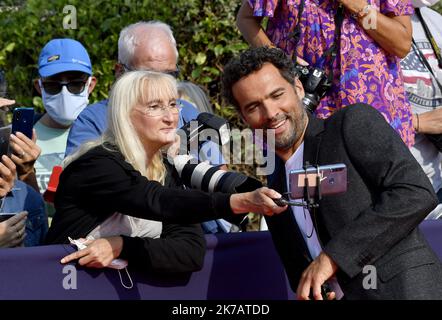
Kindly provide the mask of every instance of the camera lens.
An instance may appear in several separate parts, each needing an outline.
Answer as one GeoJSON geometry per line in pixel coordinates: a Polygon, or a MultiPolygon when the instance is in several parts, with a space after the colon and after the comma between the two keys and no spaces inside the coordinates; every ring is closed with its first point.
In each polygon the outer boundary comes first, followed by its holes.
{"type": "Polygon", "coordinates": [[[262,186],[260,181],[237,172],[231,172],[222,170],[205,162],[195,164],[189,163],[193,158],[187,155],[179,155],[174,158],[174,166],[183,182],[188,187],[208,192],[215,192],[234,193],[252,191],[262,186]]]}

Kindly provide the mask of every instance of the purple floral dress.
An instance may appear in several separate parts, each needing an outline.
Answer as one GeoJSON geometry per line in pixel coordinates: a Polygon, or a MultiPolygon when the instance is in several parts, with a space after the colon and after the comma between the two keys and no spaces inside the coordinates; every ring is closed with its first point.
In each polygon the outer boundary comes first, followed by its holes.
{"type": "MultiPolygon", "coordinates": [[[[403,141],[410,147],[414,142],[414,131],[412,125],[411,108],[405,94],[402,76],[398,57],[389,54],[380,47],[346,10],[341,30],[341,50],[334,63],[334,84],[327,96],[323,98],[316,111],[318,117],[327,118],[335,111],[348,105],[360,102],[370,104],[383,114],[388,123],[399,133],[403,141]]],[[[325,68],[328,72],[330,68],[326,61],[322,61],[323,54],[334,42],[335,25],[334,18],[338,4],[337,0],[305,0],[305,6],[301,20],[301,33],[299,43],[296,49],[298,55],[312,65],[325,68]]],[[[297,23],[298,9],[301,0],[248,0],[255,16],[270,17],[266,32],[270,40],[277,46],[283,49],[287,54],[292,55],[296,44],[292,35],[297,23]]],[[[368,2],[383,14],[392,14],[397,16],[412,15],[414,11],[411,0],[369,0],[368,2]]]]}

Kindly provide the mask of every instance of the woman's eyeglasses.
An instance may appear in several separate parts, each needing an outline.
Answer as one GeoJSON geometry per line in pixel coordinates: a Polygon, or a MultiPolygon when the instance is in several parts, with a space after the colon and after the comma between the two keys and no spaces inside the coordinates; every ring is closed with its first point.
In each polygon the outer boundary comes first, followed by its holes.
{"type": "Polygon", "coordinates": [[[57,94],[61,92],[63,86],[66,86],[68,91],[73,94],[79,94],[83,92],[85,88],[87,81],[88,80],[77,80],[67,81],[65,82],[61,81],[43,80],[41,83],[46,93],[53,95],[57,94]]]}
{"type": "Polygon", "coordinates": [[[154,117],[161,116],[167,112],[171,112],[173,114],[178,114],[182,108],[181,104],[180,104],[176,102],[172,102],[168,104],[170,105],[152,104],[153,105],[146,106],[142,109],[135,108],[137,110],[145,115],[150,117],[154,117]]]}

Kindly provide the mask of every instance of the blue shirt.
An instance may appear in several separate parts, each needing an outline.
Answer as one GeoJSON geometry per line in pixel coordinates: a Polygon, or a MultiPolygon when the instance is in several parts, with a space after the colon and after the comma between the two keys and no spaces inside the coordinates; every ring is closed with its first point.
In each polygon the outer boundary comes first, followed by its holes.
{"type": "Polygon", "coordinates": [[[3,199],[2,212],[7,213],[17,213],[23,211],[27,211],[28,213],[26,224],[26,236],[24,242],[25,247],[42,245],[48,229],[48,220],[45,211],[44,201],[41,195],[28,185],[20,180],[15,180],[14,186],[10,193],[3,199]]]}
{"type": "MultiPolygon", "coordinates": [[[[69,132],[65,156],[67,156],[74,152],[80,145],[88,141],[94,140],[102,134],[107,127],[107,108],[108,100],[106,99],[94,104],[90,105],[83,110],[73,124],[69,132]]],[[[215,143],[209,142],[202,146],[201,151],[205,160],[208,159],[212,165],[217,165],[225,163],[225,161],[221,154],[219,147],[215,143]]],[[[199,111],[190,103],[184,100],[179,100],[182,106],[178,124],[178,129],[186,123],[197,118],[199,111]]]]}

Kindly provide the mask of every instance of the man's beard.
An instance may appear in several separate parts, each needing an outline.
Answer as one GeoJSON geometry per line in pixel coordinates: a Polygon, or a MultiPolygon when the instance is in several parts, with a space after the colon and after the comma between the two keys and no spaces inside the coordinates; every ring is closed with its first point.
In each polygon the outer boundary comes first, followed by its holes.
{"type": "Polygon", "coordinates": [[[277,123],[286,119],[289,123],[288,127],[284,133],[278,137],[275,137],[275,150],[285,150],[291,148],[301,137],[303,133],[305,127],[306,119],[306,112],[302,109],[297,119],[295,112],[293,111],[289,113],[279,114],[275,117],[269,121],[267,127],[271,127],[271,123],[277,123]]]}

